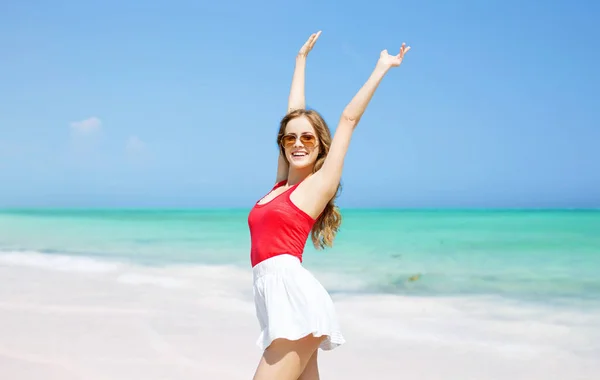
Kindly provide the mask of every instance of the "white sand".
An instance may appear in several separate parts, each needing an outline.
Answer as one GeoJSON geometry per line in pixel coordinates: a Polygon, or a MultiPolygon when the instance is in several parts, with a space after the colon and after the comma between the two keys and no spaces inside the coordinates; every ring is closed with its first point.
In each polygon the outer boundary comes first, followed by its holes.
{"type": "MultiPolygon", "coordinates": [[[[56,261],[43,265],[21,261],[15,262],[5,258],[0,264],[0,380],[139,379],[251,379],[261,353],[254,344],[259,332],[253,309],[250,284],[251,271],[216,268],[181,268],[153,269],[123,266],[89,266],[83,261],[56,261]]],[[[517,309],[498,306],[496,312],[503,317],[492,320],[481,315],[491,315],[475,303],[462,302],[462,309],[455,306],[460,301],[394,297],[347,297],[335,299],[348,344],[330,352],[320,352],[321,379],[438,379],[585,380],[599,379],[600,368],[598,320],[592,316],[554,315],[511,316],[517,309]]]]}

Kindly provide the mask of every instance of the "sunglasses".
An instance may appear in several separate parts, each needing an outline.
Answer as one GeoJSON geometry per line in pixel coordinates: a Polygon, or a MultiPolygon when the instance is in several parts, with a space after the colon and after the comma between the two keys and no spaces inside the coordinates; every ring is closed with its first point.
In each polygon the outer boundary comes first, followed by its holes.
{"type": "MultiPolygon", "coordinates": [[[[313,148],[316,144],[316,136],[309,134],[304,134],[299,136],[300,142],[307,148],[313,148]]],[[[284,148],[288,148],[294,145],[298,138],[295,134],[286,134],[281,139],[281,143],[284,148]]]]}

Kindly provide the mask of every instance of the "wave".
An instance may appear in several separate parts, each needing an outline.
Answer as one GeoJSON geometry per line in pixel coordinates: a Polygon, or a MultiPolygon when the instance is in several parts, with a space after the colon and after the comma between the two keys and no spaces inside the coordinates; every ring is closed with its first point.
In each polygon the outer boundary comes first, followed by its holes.
{"type": "Polygon", "coordinates": [[[119,270],[125,263],[114,262],[86,257],[80,257],[58,254],[52,254],[36,251],[0,251],[0,264],[7,265],[32,267],[41,268],[59,271],[87,273],[110,273],[119,270]]]}

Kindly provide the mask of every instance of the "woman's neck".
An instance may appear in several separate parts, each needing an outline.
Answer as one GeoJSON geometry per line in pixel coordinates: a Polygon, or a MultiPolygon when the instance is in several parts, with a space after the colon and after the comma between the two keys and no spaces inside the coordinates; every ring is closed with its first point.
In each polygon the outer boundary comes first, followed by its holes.
{"type": "Polygon", "coordinates": [[[287,184],[292,186],[302,181],[312,174],[313,170],[313,166],[309,166],[304,168],[299,169],[295,168],[290,168],[288,172],[287,184]]]}

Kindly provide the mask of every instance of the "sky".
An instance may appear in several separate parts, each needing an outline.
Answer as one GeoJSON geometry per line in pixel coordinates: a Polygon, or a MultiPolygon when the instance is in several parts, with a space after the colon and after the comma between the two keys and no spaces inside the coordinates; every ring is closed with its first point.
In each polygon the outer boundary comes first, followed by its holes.
{"type": "Polygon", "coordinates": [[[272,187],[276,175],[278,122],[285,113],[296,52],[312,32],[323,31],[308,59],[306,87],[307,105],[321,113],[334,131],[341,112],[369,76],[383,48],[396,53],[403,41],[412,47],[401,67],[392,69],[383,80],[353,136],[343,169],[343,190],[338,202],[341,207],[426,208],[529,208],[600,207],[600,108],[598,63],[600,59],[600,3],[589,1],[401,1],[383,0],[334,2],[322,1],[283,2],[279,1],[78,1],[3,1],[0,7],[0,207],[214,207],[249,208],[272,187]]]}

